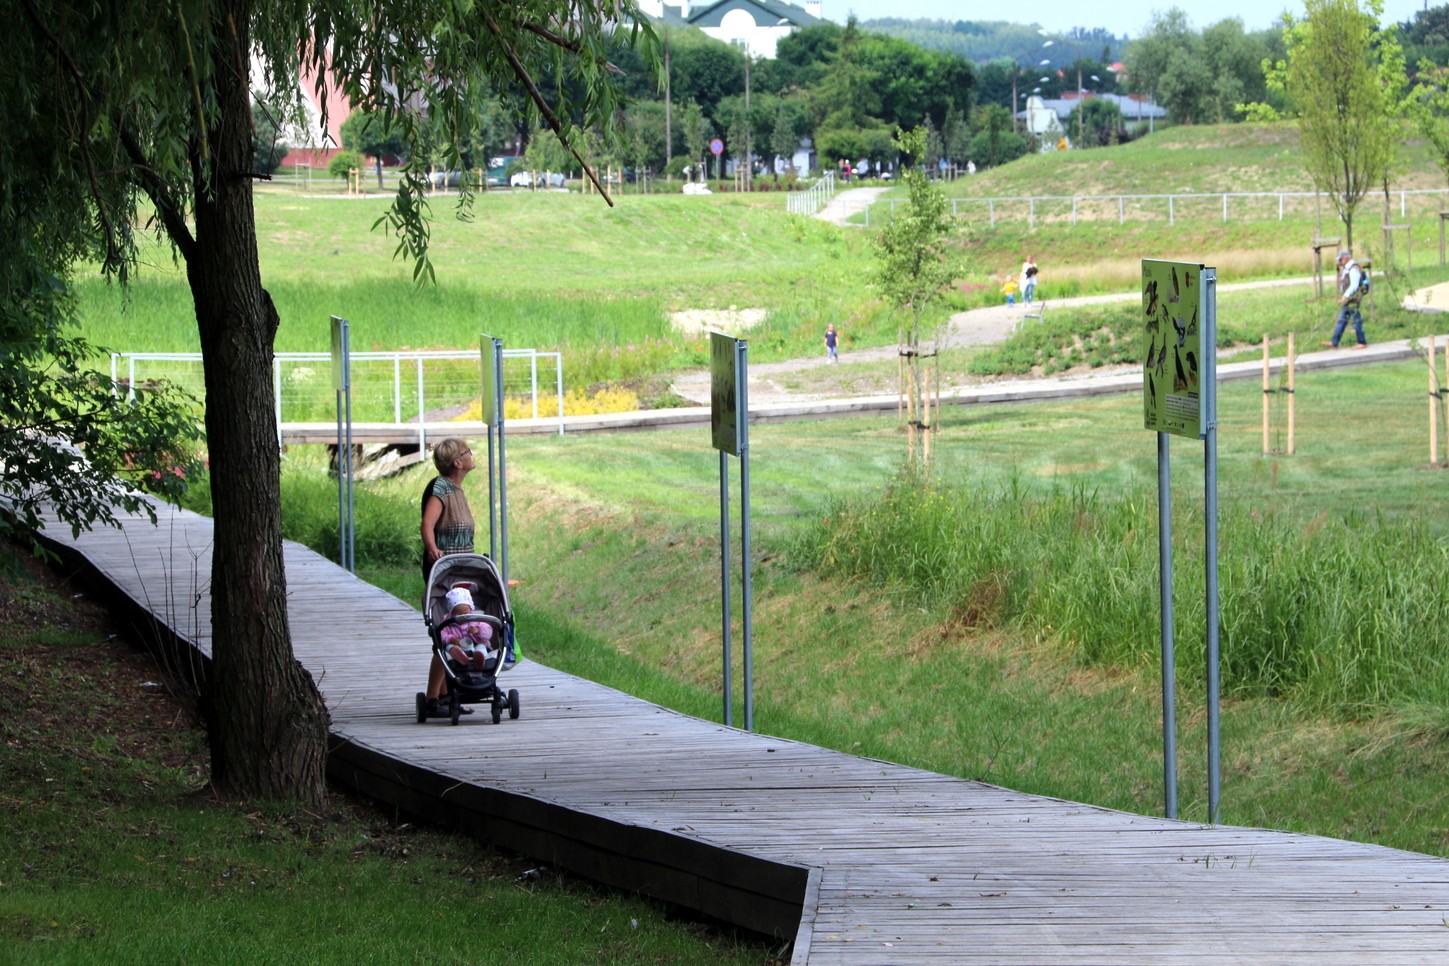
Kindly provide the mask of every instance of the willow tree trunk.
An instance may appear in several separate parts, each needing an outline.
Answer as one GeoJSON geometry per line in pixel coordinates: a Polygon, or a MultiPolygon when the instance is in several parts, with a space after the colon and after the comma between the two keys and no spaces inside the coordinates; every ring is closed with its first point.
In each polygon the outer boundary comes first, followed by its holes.
{"type": "Polygon", "coordinates": [[[195,209],[195,245],[186,253],[187,276],[196,307],[207,395],[206,416],[215,526],[211,581],[213,666],[204,701],[210,743],[213,784],[222,792],[240,796],[315,802],[325,798],[326,709],[313,679],[294,659],[290,637],[281,539],[279,464],[272,379],[273,341],[280,318],[260,279],[251,179],[248,2],[232,0],[219,15],[226,19],[213,36],[226,38],[231,50],[217,58],[216,107],[204,147],[197,149],[197,178],[195,209]]]}

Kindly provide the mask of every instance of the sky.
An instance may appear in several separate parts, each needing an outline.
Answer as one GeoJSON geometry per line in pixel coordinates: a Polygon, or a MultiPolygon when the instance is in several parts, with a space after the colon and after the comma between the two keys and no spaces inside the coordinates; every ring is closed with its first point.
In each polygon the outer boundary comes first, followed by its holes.
{"type": "MultiPolygon", "coordinates": [[[[1074,27],[1104,28],[1119,36],[1140,37],[1155,11],[1165,12],[1175,6],[1185,11],[1193,28],[1198,30],[1234,16],[1242,21],[1246,30],[1253,31],[1273,27],[1284,9],[1301,16],[1304,7],[1301,0],[1219,0],[1213,4],[1196,0],[1111,0],[1085,4],[1078,0],[1038,0],[1022,5],[1020,14],[1003,14],[986,5],[954,0],[822,0],[822,17],[843,24],[852,12],[862,21],[882,17],[917,19],[972,20],[1035,23],[1053,33],[1065,33],[1074,27]]],[[[1426,7],[1425,0],[1385,0],[1382,21],[1386,23],[1404,22],[1426,7]]],[[[1429,0],[1427,7],[1437,6],[1444,0],[1429,0]]]]}

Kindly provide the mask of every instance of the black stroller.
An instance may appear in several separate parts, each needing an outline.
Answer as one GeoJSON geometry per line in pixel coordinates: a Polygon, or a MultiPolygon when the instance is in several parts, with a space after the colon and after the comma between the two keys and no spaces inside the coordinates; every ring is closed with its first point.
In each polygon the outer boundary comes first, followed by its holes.
{"type": "MultiPolygon", "coordinates": [[[[451,724],[458,725],[463,703],[490,703],[493,724],[500,723],[505,707],[512,720],[520,716],[520,698],[516,688],[503,692],[498,685],[496,676],[513,668],[515,651],[513,620],[506,589],[492,560],[480,554],[454,554],[439,559],[432,568],[423,599],[423,612],[434,652],[444,667],[451,724]],[[445,626],[481,621],[492,629],[492,641],[497,644],[496,653],[480,668],[460,664],[449,657],[442,633],[445,626]],[[448,592],[460,588],[468,591],[473,601],[474,613],[452,617],[447,599],[448,592]]],[[[430,714],[426,693],[417,692],[416,709],[418,724],[441,714],[430,714]]]]}

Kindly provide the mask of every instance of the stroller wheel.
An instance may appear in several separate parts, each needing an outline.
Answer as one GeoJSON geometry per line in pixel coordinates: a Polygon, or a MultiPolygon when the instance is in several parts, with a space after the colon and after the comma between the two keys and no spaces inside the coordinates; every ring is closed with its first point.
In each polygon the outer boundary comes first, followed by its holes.
{"type": "Polygon", "coordinates": [[[491,715],[493,724],[500,724],[502,717],[503,701],[501,695],[495,692],[491,705],[491,715]]]}
{"type": "Polygon", "coordinates": [[[508,692],[508,710],[510,719],[517,720],[520,715],[520,699],[518,689],[510,689],[508,692]]]}
{"type": "Polygon", "coordinates": [[[416,693],[416,717],[417,723],[422,724],[426,722],[428,716],[426,695],[422,692],[416,693]]]}

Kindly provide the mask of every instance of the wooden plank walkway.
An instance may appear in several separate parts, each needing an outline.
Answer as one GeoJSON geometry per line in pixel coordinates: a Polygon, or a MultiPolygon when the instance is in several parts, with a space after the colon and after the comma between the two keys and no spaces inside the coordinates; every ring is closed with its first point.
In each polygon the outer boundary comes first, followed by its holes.
{"type": "MultiPolygon", "coordinates": [[[[459,726],[414,723],[413,695],[425,678],[428,639],[418,612],[298,545],[286,545],[293,646],[326,695],[332,717],[331,775],[389,802],[603,882],[644,892],[765,933],[795,938],[794,963],[815,966],[952,963],[1040,964],[1449,963],[1449,860],[1315,836],[1172,821],[1035,796],[733,729],[688,717],[545,667],[549,643],[522,632],[529,658],[503,679],[522,694],[522,718],[493,726],[484,707],[459,726]]],[[[121,593],[205,653],[209,646],[209,519],[162,507],[159,527],[137,519],[123,530],[71,535],[57,527],[46,535],[89,561],[121,593]]]]}

